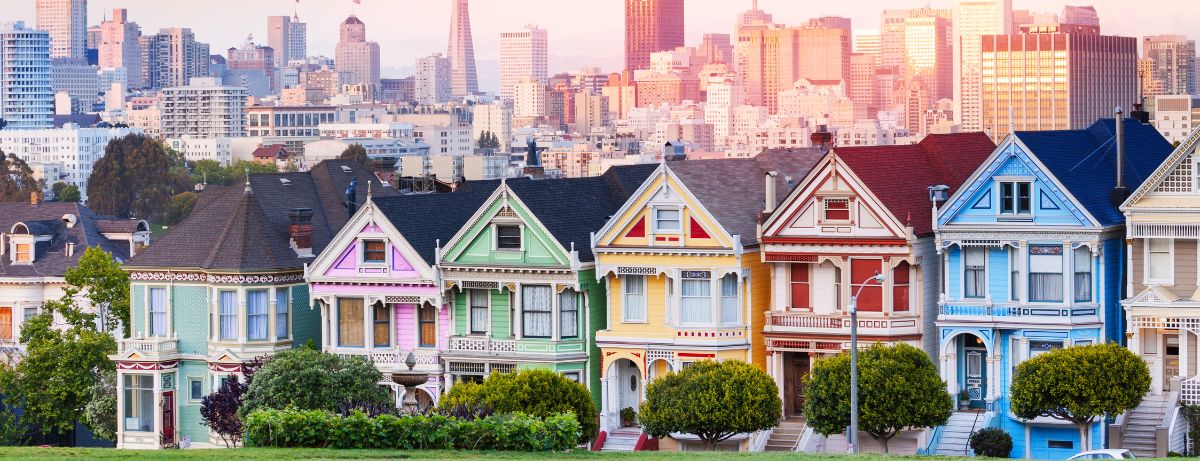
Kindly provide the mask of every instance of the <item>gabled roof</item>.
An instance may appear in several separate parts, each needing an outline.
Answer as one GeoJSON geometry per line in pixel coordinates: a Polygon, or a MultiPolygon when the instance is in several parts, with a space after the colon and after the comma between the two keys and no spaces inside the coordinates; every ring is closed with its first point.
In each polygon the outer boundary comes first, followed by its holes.
{"type": "Polygon", "coordinates": [[[858,147],[835,147],[833,153],[841,159],[899,221],[912,226],[914,235],[921,236],[932,232],[932,204],[929,200],[928,186],[947,185],[952,193],[960,187],[995,149],[995,145],[983,132],[974,133],[936,134],[927,136],[919,143],[911,145],[866,146],[858,147]]]}
{"type": "Polygon", "coordinates": [[[288,153],[283,144],[271,144],[269,145],[261,146],[254,150],[251,154],[252,157],[256,158],[277,160],[278,159],[284,159],[288,157],[288,153]]]}
{"type": "Polygon", "coordinates": [[[781,203],[795,186],[801,181],[825,154],[819,149],[815,148],[766,150],[752,158],[697,160],[688,160],[666,163],[667,168],[686,186],[688,190],[713,216],[730,235],[740,235],[741,244],[745,245],[757,242],[757,228],[759,217],[765,206],[765,173],[776,171],[776,203],[781,203]]]}
{"type": "Polygon", "coordinates": [[[1200,142],[1200,126],[1196,126],[1190,133],[1147,180],[1137,187],[1121,207],[1124,211],[1137,206],[1137,202],[1147,194],[1158,189],[1165,179],[1185,161],[1190,161],[1192,154],[1197,150],[1197,146],[1200,142]]]}
{"type": "Polygon", "coordinates": [[[7,233],[18,223],[24,223],[31,234],[51,236],[50,241],[36,244],[34,262],[30,264],[12,264],[9,254],[0,257],[0,277],[62,277],[67,268],[73,267],[85,251],[87,246],[96,246],[111,253],[119,262],[129,258],[129,241],[109,240],[102,233],[113,232],[112,228],[136,228],[140,220],[126,220],[100,215],[79,203],[43,202],[35,206],[24,202],[0,202],[0,232],[7,233]],[[75,215],[77,220],[74,226],[68,227],[62,218],[67,214],[75,215]],[[73,254],[68,256],[66,249],[68,242],[76,245],[73,254]]]}
{"type": "MultiPolygon", "coordinates": [[[[1052,131],[1016,132],[1015,135],[1031,152],[1103,227],[1124,223],[1123,215],[1110,195],[1116,184],[1116,138],[1115,119],[1100,119],[1086,129],[1052,131]]],[[[1125,138],[1125,152],[1124,173],[1125,187],[1130,191],[1135,190],[1153,173],[1172,151],[1172,147],[1153,126],[1128,118],[1124,120],[1125,138]]]]}
{"type": "Polygon", "coordinates": [[[443,193],[401,195],[390,197],[373,198],[373,202],[418,254],[431,266],[437,263],[435,251],[439,244],[445,245],[474,214],[500,184],[499,179],[485,181],[466,181],[453,192],[443,193]]]}
{"type": "Polygon", "coordinates": [[[312,230],[313,254],[319,254],[346,221],[345,189],[352,179],[357,179],[355,202],[365,203],[369,183],[373,197],[385,197],[398,194],[392,187],[386,187],[372,175],[353,162],[328,159],[307,172],[251,174],[249,179],[251,192],[246,192],[245,185],[223,186],[208,186],[201,194],[190,216],[128,262],[126,267],[189,269],[256,272],[300,269],[313,257],[301,258],[290,247],[290,210],[297,208],[313,209],[312,230]]]}

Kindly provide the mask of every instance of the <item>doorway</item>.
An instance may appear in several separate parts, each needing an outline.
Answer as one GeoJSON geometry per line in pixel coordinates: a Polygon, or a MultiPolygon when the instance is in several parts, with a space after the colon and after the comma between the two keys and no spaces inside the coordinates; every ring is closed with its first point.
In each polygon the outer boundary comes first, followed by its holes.
{"type": "Polygon", "coordinates": [[[800,352],[785,352],[784,357],[784,417],[798,417],[803,415],[805,387],[805,379],[810,371],[810,358],[808,353],[800,352]]]}
{"type": "Polygon", "coordinates": [[[969,334],[961,336],[963,348],[962,354],[963,390],[966,394],[969,409],[985,409],[987,394],[987,368],[985,364],[985,358],[987,353],[986,346],[979,337],[969,334]]]}
{"type": "Polygon", "coordinates": [[[176,443],[175,438],[175,413],[174,391],[164,391],[162,397],[162,444],[165,446],[172,446],[176,443]]]}

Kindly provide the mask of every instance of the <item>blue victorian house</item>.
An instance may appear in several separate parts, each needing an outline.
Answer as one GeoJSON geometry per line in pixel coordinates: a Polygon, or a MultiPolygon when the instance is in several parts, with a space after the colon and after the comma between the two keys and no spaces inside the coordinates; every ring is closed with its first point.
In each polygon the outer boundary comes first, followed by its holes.
{"type": "Polygon", "coordinates": [[[1007,136],[975,173],[941,206],[936,218],[936,246],[942,267],[936,327],[939,366],[944,380],[959,402],[959,411],[934,436],[928,450],[948,455],[965,455],[968,434],[986,426],[1002,428],[1014,438],[1013,458],[1061,459],[1087,449],[1104,447],[1102,423],[1097,423],[1086,441],[1072,423],[1049,418],[1021,420],[1010,412],[1009,391],[1016,366],[1031,357],[1059,348],[1110,341],[1124,343],[1124,317],[1121,309],[1124,251],[1124,219],[1118,208],[1129,190],[1137,188],[1171,152],[1172,148],[1153,127],[1133,119],[1103,119],[1082,130],[1019,132],[1007,136]]]}

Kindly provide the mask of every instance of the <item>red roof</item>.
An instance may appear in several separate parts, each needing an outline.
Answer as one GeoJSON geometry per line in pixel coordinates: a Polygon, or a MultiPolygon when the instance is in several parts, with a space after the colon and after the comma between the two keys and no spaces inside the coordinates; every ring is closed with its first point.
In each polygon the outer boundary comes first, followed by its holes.
{"type": "Polygon", "coordinates": [[[901,222],[912,226],[915,235],[921,236],[932,232],[932,205],[929,200],[928,186],[945,185],[950,187],[949,194],[953,194],[993,152],[996,146],[983,132],[929,135],[916,145],[868,146],[858,147],[835,147],[833,151],[865,184],[901,222]]]}
{"type": "Polygon", "coordinates": [[[259,147],[251,153],[253,158],[270,159],[274,160],[277,159],[287,159],[288,154],[283,144],[272,144],[259,147]]]}

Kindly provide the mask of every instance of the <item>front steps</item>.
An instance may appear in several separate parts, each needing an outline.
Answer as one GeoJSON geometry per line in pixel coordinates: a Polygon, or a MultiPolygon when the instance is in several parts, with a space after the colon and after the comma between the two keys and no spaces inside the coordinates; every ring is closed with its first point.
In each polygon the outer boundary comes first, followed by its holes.
{"type": "Polygon", "coordinates": [[[969,446],[969,440],[972,433],[980,429],[979,425],[983,422],[984,412],[956,411],[943,428],[936,454],[942,456],[972,456],[973,454],[969,446]]]}
{"type": "Polygon", "coordinates": [[[781,421],[777,427],[773,430],[771,435],[766,444],[764,451],[793,451],[806,428],[806,422],[801,418],[792,418],[781,421]]]}
{"type": "Polygon", "coordinates": [[[1124,421],[1125,429],[1123,440],[1123,448],[1130,449],[1138,458],[1152,458],[1157,457],[1157,443],[1156,436],[1157,428],[1164,420],[1166,413],[1169,409],[1166,395],[1155,395],[1151,394],[1145,396],[1141,404],[1127,414],[1124,421]]]}
{"type": "Polygon", "coordinates": [[[637,443],[642,434],[640,428],[621,428],[608,433],[601,451],[634,451],[637,443]]]}

